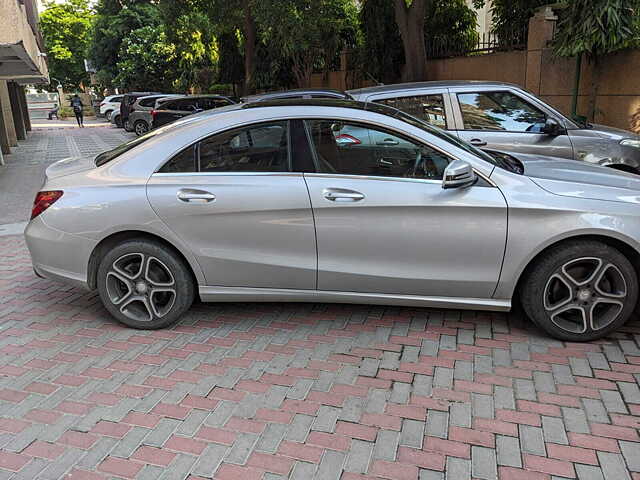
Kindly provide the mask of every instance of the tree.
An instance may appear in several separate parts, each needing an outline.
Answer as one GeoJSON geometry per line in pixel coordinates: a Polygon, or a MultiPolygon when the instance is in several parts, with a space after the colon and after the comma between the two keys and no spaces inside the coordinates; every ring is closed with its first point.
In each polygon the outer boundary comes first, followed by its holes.
{"type": "Polygon", "coordinates": [[[147,26],[133,31],[123,40],[118,58],[117,68],[118,73],[114,80],[115,84],[126,90],[159,91],[171,91],[173,87],[174,76],[177,72],[175,61],[175,45],[167,43],[165,32],[162,26],[147,26]]]}
{"type": "Polygon", "coordinates": [[[353,0],[280,0],[276,2],[256,2],[254,9],[255,18],[262,41],[271,43],[282,55],[291,59],[294,74],[299,87],[309,87],[314,68],[325,69],[347,44],[349,39],[355,38],[353,21],[356,21],[357,11],[353,0]]]}
{"type": "Polygon", "coordinates": [[[84,65],[85,54],[88,44],[88,36],[92,11],[87,0],[66,0],[60,3],[53,1],[47,2],[44,10],[40,17],[40,25],[46,45],[49,69],[52,77],[60,81],[64,87],[71,90],[79,88],[81,84],[87,83],[89,78],[84,65]]]}
{"type": "Polygon", "coordinates": [[[600,58],[604,55],[609,54],[628,47],[637,46],[640,41],[640,0],[567,0],[559,14],[559,19],[553,46],[556,55],[563,57],[577,57],[576,80],[573,94],[574,98],[573,114],[576,115],[577,98],[579,85],[581,59],[584,54],[592,61],[594,68],[590,96],[588,117],[593,120],[595,116],[595,108],[600,69],[600,58]]]}
{"type": "Polygon", "coordinates": [[[150,0],[97,0],[96,11],[90,35],[89,57],[97,71],[98,80],[109,88],[114,86],[114,80],[118,74],[117,65],[123,40],[134,30],[147,26],[159,26],[160,20],[157,6],[150,0]]]}
{"type": "Polygon", "coordinates": [[[458,54],[464,54],[477,45],[478,33],[476,29],[477,21],[476,12],[468,6],[465,0],[431,0],[427,7],[425,15],[425,40],[428,52],[434,52],[458,54]]]}
{"type": "Polygon", "coordinates": [[[493,0],[491,11],[493,19],[492,31],[497,34],[499,43],[508,46],[515,44],[524,44],[527,40],[527,36],[529,19],[534,15],[537,9],[546,4],[553,3],[553,0],[493,0]]]}
{"type": "Polygon", "coordinates": [[[425,80],[427,71],[426,66],[426,48],[424,39],[425,35],[425,17],[427,2],[429,0],[393,0],[395,12],[395,19],[398,26],[403,44],[405,60],[405,65],[402,74],[403,81],[414,81],[425,80]]]}

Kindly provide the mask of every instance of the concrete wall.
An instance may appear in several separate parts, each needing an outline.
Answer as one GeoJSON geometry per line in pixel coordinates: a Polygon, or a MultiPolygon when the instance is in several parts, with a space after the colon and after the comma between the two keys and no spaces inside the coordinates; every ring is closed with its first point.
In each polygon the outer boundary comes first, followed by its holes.
{"type": "Polygon", "coordinates": [[[527,61],[526,52],[520,51],[502,52],[487,55],[431,60],[427,62],[428,80],[488,80],[509,82],[524,85],[526,77],[527,61]]]}

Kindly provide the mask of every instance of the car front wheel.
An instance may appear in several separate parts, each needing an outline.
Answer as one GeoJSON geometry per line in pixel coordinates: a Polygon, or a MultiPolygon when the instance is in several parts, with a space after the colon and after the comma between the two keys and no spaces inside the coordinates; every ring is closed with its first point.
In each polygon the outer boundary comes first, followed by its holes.
{"type": "Polygon", "coordinates": [[[134,130],[137,136],[141,136],[147,133],[149,129],[147,123],[143,121],[137,121],[134,125],[134,130]]]}
{"type": "Polygon", "coordinates": [[[105,117],[107,121],[109,121],[111,120],[111,116],[113,111],[111,110],[107,110],[109,111],[105,112],[105,117]]]}
{"type": "Polygon", "coordinates": [[[120,322],[131,327],[141,329],[158,329],[173,324],[191,307],[195,294],[195,286],[189,268],[179,256],[170,249],[158,243],[147,240],[130,240],[118,245],[107,253],[101,261],[98,269],[97,284],[100,297],[106,309],[120,322]]]}
{"type": "Polygon", "coordinates": [[[620,327],[627,321],[634,311],[638,298],[637,275],[630,261],[617,249],[597,241],[575,241],[565,243],[553,248],[535,264],[523,282],[521,294],[522,306],[529,317],[541,328],[554,337],[566,341],[589,341],[603,337],[620,327]]]}

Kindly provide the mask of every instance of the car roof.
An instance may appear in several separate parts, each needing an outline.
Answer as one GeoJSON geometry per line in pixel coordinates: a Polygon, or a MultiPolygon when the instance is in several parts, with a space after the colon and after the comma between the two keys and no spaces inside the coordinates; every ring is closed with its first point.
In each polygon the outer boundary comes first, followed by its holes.
{"type": "Polygon", "coordinates": [[[343,91],[332,89],[321,89],[301,88],[299,89],[295,89],[280,91],[270,92],[243,97],[241,100],[246,103],[259,102],[282,98],[297,98],[308,97],[312,98],[317,97],[327,98],[350,99],[351,95],[343,91]]]}
{"type": "Polygon", "coordinates": [[[487,81],[463,80],[453,80],[449,81],[437,81],[415,82],[373,86],[350,90],[346,92],[352,95],[359,95],[369,93],[381,93],[391,91],[408,90],[428,88],[446,88],[453,87],[476,86],[480,87],[487,86],[514,87],[521,88],[517,85],[505,82],[487,81]]]}

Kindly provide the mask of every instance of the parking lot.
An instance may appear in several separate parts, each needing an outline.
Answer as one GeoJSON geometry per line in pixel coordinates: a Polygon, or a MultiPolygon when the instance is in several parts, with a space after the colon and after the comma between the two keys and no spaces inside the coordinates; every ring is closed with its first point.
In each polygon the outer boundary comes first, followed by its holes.
{"type": "MultiPolygon", "coordinates": [[[[22,236],[4,234],[0,241],[0,478],[47,479],[149,478],[292,479],[505,479],[527,480],[573,478],[592,480],[640,479],[640,347],[640,321],[631,322],[612,339],[584,344],[569,344],[550,339],[517,315],[368,306],[313,304],[198,304],[173,328],[153,332],[125,329],[110,318],[96,295],[35,277],[22,236]]],[[[0,178],[9,185],[21,178],[37,189],[41,172],[48,163],[78,151],[90,153],[122,141],[122,131],[105,127],[97,129],[38,130],[11,156],[0,178]]],[[[32,193],[22,189],[2,190],[4,224],[25,221],[32,193]]]]}

